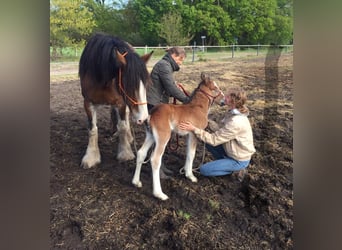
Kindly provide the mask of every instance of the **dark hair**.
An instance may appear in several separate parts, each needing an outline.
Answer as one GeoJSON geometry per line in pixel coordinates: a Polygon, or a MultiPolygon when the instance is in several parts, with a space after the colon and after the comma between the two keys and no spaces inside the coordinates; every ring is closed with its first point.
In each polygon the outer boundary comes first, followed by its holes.
{"type": "Polygon", "coordinates": [[[232,88],[228,90],[227,95],[230,95],[232,101],[235,105],[236,109],[237,109],[242,113],[248,113],[249,111],[245,104],[247,100],[247,96],[245,91],[244,91],[240,88],[232,88]]]}
{"type": "Polygon", "coordinates": [[[166,50],[168,53],[168,54],[172,55],[170,54],[175,54],[176,56],[180,56],[181,54],[184,58],[186,57],[186,53],[184,49],[185,48],[183,48],[176,46],[175,47],[171,47],[166,49],[166,50]]]}

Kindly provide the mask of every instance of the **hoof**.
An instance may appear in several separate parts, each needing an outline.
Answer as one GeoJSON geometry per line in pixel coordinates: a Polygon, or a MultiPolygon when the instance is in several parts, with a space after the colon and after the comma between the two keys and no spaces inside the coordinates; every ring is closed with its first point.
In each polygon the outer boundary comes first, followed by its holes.
{"type": "Polygon", "coordinates": [[[126,161],[133,160],[135,158],[135,154],[134,156],[133,152],[125,152],[127,153],[122,152],[117,155],[117,160],[122,161],[126,161]]]}
{"type": "Polygon", "coordinates": [[[142,183],[143,182],[139,181],[132,180],[132,184],[137,187],[140,188],[142,187],[142,183]]]}
{"type": "Polygon", "coordinates": [[[165,200],[169,199],[169,198],[166,194],[162,193],[157,193],[159,194],[154,194],[155,197],[159,199],[164,201],[165,200]]]}
{"type": "Polygon", "coordinates": [[[188,180],[189,179],[193,182],[198,182],[198,179],[193,175],[187,176],[188,180]]]}
{"type": "Polygon", "coordinates": [[[101,162],[101,160],[99,157],[98,159],[85,156],[84,156],[81,163],[81,167],[84,169],[87,169],[95,167],[95,166],[101,162]]]}

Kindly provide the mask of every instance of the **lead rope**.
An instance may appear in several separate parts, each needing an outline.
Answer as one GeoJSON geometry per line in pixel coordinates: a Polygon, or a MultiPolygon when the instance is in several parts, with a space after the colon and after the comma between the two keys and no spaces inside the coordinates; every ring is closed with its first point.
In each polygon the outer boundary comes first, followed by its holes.
{"type": "MultiPolygon", "coordinates": [[[[198,171],[203,164],[204,162],[205,156],[206,146],[205,148],[205,144],[203,141],[203,151],[202,160],[198,167],[192,169],[193,172],[200,173],[200,171],[198,171]]],[[[185,171],[183,166],[179,171],[179,172],[181,175],[185,174],[185,171]]]]}

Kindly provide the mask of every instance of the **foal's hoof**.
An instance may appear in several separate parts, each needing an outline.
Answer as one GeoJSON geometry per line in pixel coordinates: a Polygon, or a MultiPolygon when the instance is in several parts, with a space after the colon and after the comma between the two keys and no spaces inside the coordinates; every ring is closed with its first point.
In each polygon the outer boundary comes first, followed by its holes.
{"type": "Polygon", "coordinates": [[[132,182],[133,185],[139,188],[143,187],[142,186],[142,182],[141,181],[137,181],[133,179],[132,182]]]}
{"type": "Polygon", "coordinates": [[[198,182],[198,179],[193,175],[187,176],[188,180],[189,179],[193,182],[198,182]]]}
{"type": "Polygon", "coordinates": [[[166,194],[162,193],[157,193],[153,195],[155,196],[155,197],[160,199],[161,200],[167,200],[169,198],[166,194]]]}

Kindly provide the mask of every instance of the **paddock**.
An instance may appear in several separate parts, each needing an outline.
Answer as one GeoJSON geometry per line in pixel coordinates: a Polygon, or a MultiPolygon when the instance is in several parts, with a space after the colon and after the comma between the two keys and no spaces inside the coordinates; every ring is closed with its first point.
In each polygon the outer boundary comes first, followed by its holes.
{"type": "MultiPolygon", "coordinates": [[[[149,163],[142,166],[141,178],[145,185],[138,190],[131,183],[135,168],[135,159],[125,162],[119,162],[116,158],[118,139],[111,135],[110,106],[101,106],[98,110],[98,134],[102,162],[97,166],[90,169],[80,168],[80,162],[86,149],[88,140],[87,119],[84,112],[80,84],[77,75],[51,69],[50,99],[50,249],[226,249],[293,249],[293,73],[293,53],[281,53],[279,59],[276,54],[249,58],[233,58],[223,61],[210,60],[184,64],[175,76],[177,81],[181,82],[187,90],[193,90],[198,84],[198,77],[201,72],[207,72],[218,83],[223,92],[232,86],[242,86],[248,94],[247,104],[250,109],[250,118],[255,138],[256,153],[253,157],[246,178],[240,183],[234,176],[227,176],[211,178],[200,176],[197,172],[198,183],[193,183],[178,171],[184,162],[186,149],[184,138],[179,138],[179,145],[175,151],[167,149],[162,160],[174,173],[171,180],[160,180],[170,199],[165,201],[160,201],[151,195],[152,177],[149,163]]],[[[133,126],[137,149],[141,146],[145,137],[144,128],[134,123],[133,126]]],[[[221,119],[225,107],[212,106],[209,117],[217,121],[221,119]]],[[[203,145],[199,142],[193,168],[198,167],[202,161],[203,145]]],[[[212,159],[208,152],[204,152],[204,162],[212,159]]]]}

